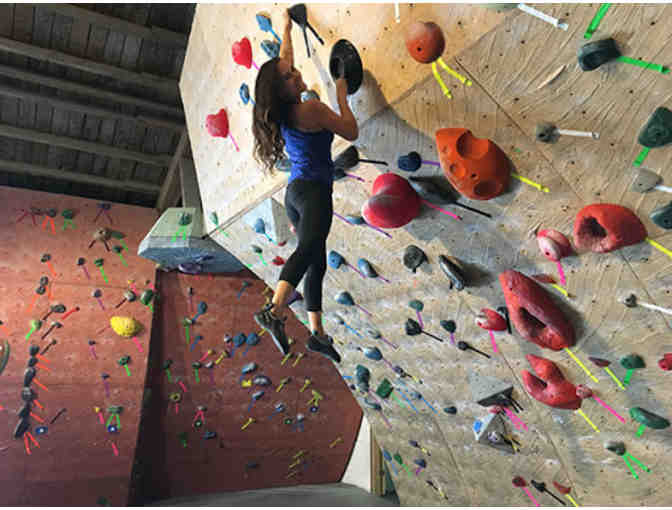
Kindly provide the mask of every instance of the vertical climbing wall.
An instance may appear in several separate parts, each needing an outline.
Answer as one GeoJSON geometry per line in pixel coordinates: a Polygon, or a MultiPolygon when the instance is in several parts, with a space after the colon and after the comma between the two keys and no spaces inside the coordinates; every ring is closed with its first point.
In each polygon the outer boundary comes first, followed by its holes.
{"type": "Polygon", "coordinates": [[[114,309],[121,301],[131,279],[140,292],[155,280],[153,263],[135,255],[140,240],[156,219],[156,213],[151,209],[115,204],[103,215],[95,200],[12,188],[0,188],[1,231],[4,241],[0,251],[0,307],[1,313],[0,342],[4,359],[5,341],[9,344],[9,358],[0,376],[0,421],[2,425],[0,483],[3,504],[20,506],[65,505],[95,506],[102,497],[109,505],[122,506],[127,503],[142,403],[149,340],[152,327],[151,312],[137,300],[114,309]],[[37,345],[43,354],[35,368],[37,373],[30,386],[36,395],[28,430],[39,446],[26,436],[14,438],[15,428],[19,420],[17,413],[23,405],[22,392],[30,345],[37,345]],[[137,345],[129,338],[120,337],[107,327],[110,316],[132,316],[143,328],[136,336],[137,345]],[[89,248],[93,232],[102,227],[122,233],[123,239],[109,239],[110,249],[123,243],[121,257],[98,242],[89,248]],[[119,430],[110,433],[99,419],[117,424],[108,411],[108,406],[122,406],[119,430]],[[25,213],[32,207],[42,210],[57,210],[52,226],[44,214],[33,218],[25,213]],[[31,319],[44,319],[42,327],[27,338],[31,319]],[[130,355],[129,376],[117,362],[123,355],[130,355]],[[45,318],[50,306],[59,303],[65,306],[65,313],[54,313],[45,318]],[[42,295],[35,292],[43,276],[49,280],[42,295]],[[71,209],[74,215],[69,225],[60,213],[71,209]],[[93,262],[101,257],[107,281],[93,262]],[[101,373],[108,373],[109,396],[105,390],[101,373]],[[45,253],[50,255],[49,265],[40,261],[45,253]],[[96,289],[102,292],[99,301],[91,295],[96,289]],[[49,331],[53,320],[62,326],[49,331]],[[37,431],[42,425],[48,429],[41,436],[37,431]],[[83,266],[76,265],[79,257],[86,259],[83,266]],[[101,418],[94,410],[94,406],[101,409],[101,418]]]}
{"type": "Polygon", "coordinates": [[[307,351],[300,340],[306,328],[293,316],[287,322],[288,336],[297,339],[292,358],[283,363],[269,335],[261,335],[257,345],[236,347],[224,337],[260,332],[251,315],[265,302],[261,293],[266,285],[246,271],[232,274],[210,276],[161,273],[159,279],[163,297],[158,312],[160,316],[153,339],[148,384],[153,393],[151,407],[143,419],[138,456],[145,466],[141,490],[143,499],[135,504],[200,494],[259,489],[294,485],[336,483],[343,476],[358,434],[362,413],[334,366],[325,359],[307,351]],[[185,316],[194,317],[200,302],[208,303],[208,311],[190,327],[188,344],[185,330],[178,322],[185,316]],[[202,358],[204,363],[219,361],[212,369],[201,368],[197,383],[191,362],[202,358]],[[262,374],[271,379],[269,386],[241,385],[262,374]],[[192,426],[198,406],[205,406],[203,425],[198,428],[192,426]],[[241,369],[251,361],[257,365],[256,369],[241,379],[241,369]],[[252,394],[260,389],[265,393],[249,410],[252,394]],[[319,404],[311,413],[313,390],[321,396],[319,404]],[[303,431],[296,426],[296,414],[305,415],[303,431]],[[277,403],[284,403],[286,410],[271,417],[277,403]],[[254,417],[257,421],[241,431],[248,417],[254,417]],[[167,360],[171,360],[170,377],[162,367],[167,360]],[[177,407],[170,397],[176,395],[180,397],[177,407]],[[190,306],[188,289],[194,289],[190,306]],[[186,447],[178,438],[184,432],[186,447]],[[277,391],[285,377],[291,379],[277,391]],[[224,348],[231,356],[221,358],[224,348]],[[301,390],[307,377],[311,384],[301,390]],[[203,439],[209,433],[216,434],[210,439],[203,439]]]}
{"type": "MultiPolygon", "coordinates": [[[[577,332],[573,354],[587,366],[597,383],[563,351],[553,352],[526,341],[518,334],[495,333],[499,353],[494,354],[489,335],[473,321],[482,308],[494,309],[505,304],[497,276],[510,268],[527,275],[556,274],[556,265],[542,257],[534,235],[536,228],[553,228],[570,236],[576,212],[595,201],[630,206],[646,224],[651,238],[671,248],[672,239],[647,219],[649,211],[666,200],[658,194],[639,195],[629,191],[632,163],[640,149],[636,135],[656,107],[664,105],[668,95],[664,74],[615,62],[590,73],[580,71],[575,56],[598,5],[541,5],[539,9],[570,24],[566,32],[519,12],[512,13],[496,28],[454,58],[444,54],[445,63],[474,82],[470,88],[447,78],[453,98],[448,100],[430,74],[420,75],[384,109],[360,118],[360,136],[356,144],[363,156],[390,162],[390,167],[362,165],[353,170],[367,182],[345,179],[334,184],[334,210],[341,215],[357,214],[370,195],[373,180],[386,170],[409,176],[395,165],[399,156],[415,150],[428,160],[438,160],[433,133],[444,127],[467,127],[476,136],[493,140],[509,157],[517,173],[549,188],[548,194],[513,179],[506,194],[485,202],[464,201],[493,215],[491,219],[452,207],[464,219],[460,222],[425,206],[420,216],[402,228],[388,231],[389,237],[365,226],[354,226],[335,218],[327,245],[353,264],[364,256],[388,282],[363,278],[349,268],[329,269],[324,283],[326,329],[337,341],[343,360],[338,369],[346,376],[353,377],[358,363],[369,367],[373,391],[385,377],[393,383],[398,398],[382,402],[384,417],[364,404],[362,394],[352,392],[362,404],[380,445],[414,468],[413,459],[424,457],[428,467],[415,477],[400,469],[395,481],[402,505],[443,505],[447,502],[425,482],[431,481],[452,505],[528,505],[526,492],[512,485],[515,476],[542,481],[557,495],[553,480],[569,488],[578,505],[663,505],[671,498],[667,485],[670,429],[645,431],[639,438],[628,410],[637,406],[669,418],[667,376],[656,364],[669,347],[669,325],[662,315],[641,308],[627,309],[618,299],[632,292],[646,302],[666,306],[669,258],[644,243],[606,254],[584,253],[563,260],[569,297],[547,285],[543,286],[577,332]],[[504,423],[522,447],[514,456],[474,442],[473,423],[488,416],[488,409],[473,401],[469,379],[488,375],[512,384],[526,428],[515,429],[509,420],[504,423]],[[588,385],[626,421],[622,423],[592,399],[584,400],[581,408],[597,430],[574,411],[551,408],[529,397],[522,384],[521,370],[532,370],[524,356],[528,353],[554,360],[568,381],[588,385]],[[600,140],[562,138],[553,146],[535,142],[534,126],[544,120],[564,128],[600,132],[600,140]],[[647,368],[636,371],[624,392],[604,370],[587,361],[589,356],[608,359],[617,378],[624,379],[625,370],[617,360],[633,352],[643,357],[647,368]],[[466,266],[471,284],[461,292],[452,290],[437,261],[440,254],[456,257],[466,266]],[[640,479],[633,478],[623,460],[603,447],[607,440],[623,440],[628,451],[651,470],[647,474],[633,463],[640,479]],[[424,329],[444,339],[442,343],[425,335],[407,336],[403,322],[417,316],[409,301],[422,300],[424,329]],[[457,323],[456,337],[491,355],[490,359],[454,348],[439,321],[451,319],[457,323]],[[423,249],[429,260],[413,274],[401,264],[404,249],[412,243],[423,249]],[[386,360],[416,377],[399,379],[384,361],[369,361],[357,347],[378,346],[386,360]],[[371,314],[335,302],[334,296],[345,289],[371,314]],[[415,389],[433,406],[416,399],[413,407],[399,397],[415,389]],[[366,336],[367,327],[375,327],[398,348],[366,336]],[[564,70],[555,81],[537,90],[540,83],[564,64],[564,70]],[[408,440],[416,440],[432,457],[410,446],[408,440]],[[335,313],[358,334],[334,321],[335,313]],[[456,415],[445,413],[443,408],[456,406],[456,415]]],[[[625,55],[664,63],[669,60],[664,19],[670,9],[664,6],[612,5],[592,40],[614,36],[625,55]]],[[[281,268],[261,264],[249,245],[262,245],[267,261],[277,255],[287,258],[297,244],[293,239],[284,247],[274,246],[240,221],[215,238],[270,284],[276,282],[281,268]]],[[[652,150],[646,165],[655,169],[665,168],[670,149],[652,150]]],[[[198,168],[199,177],[223,187],[228,179],[198,168]]],[[[424,165],[415,175],[443,175],[440,169],[424,165]]],[[[403,41],[404,32],[386,24],[381,30],[403,41]]],[[[529,488],[542,505],[556,504],[549,496],[529,488]]],[[[203,137],[195,153],[220,142],[203,137]]],[[[294,38],[295,54],[305,49],[299,36],[294,38]]],[[[258,172],[248,154],[245,172],[258,172]]],[[[204,198],[205,207],[219,210],[218,202],[204,198]]],[[[306,317],[300,303],[292,306],[301,319],[306,317]]],[[[379,84],[385,81],[383,70],[374,76],[379,84]]],[[[454,30],[442,25],[447,40],[454,30]]]]}

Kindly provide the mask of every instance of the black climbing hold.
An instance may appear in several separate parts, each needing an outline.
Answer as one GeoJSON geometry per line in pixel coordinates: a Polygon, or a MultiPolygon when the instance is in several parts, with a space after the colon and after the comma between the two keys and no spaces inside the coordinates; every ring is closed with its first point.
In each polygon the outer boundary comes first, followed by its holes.
{"type": "Polygon", "coordinates": [[[29,387],[24,387],[21,392],[21,397],[23,401],[28,402],[32,402],[35,396],[31,388],[29,387]]]}
{"type": "Polygon", "coordinates": [[[621,456],[625,454],[626,450],[624,443],[620,441],[608,441],[603,445],[606,449],[621,456]]]}
{"type": "Polygon", "coordinates": [[[424,262],[428,261],[426,254],[418,247],[414,245],[409,245],[405,250],[403,257],[403,264],[414,273],[416,273],[417,268],[424,262]]]}
{"type": "Polygon", "coordinates": [[[29,348],[29,353],[31,357],[36,355],[39,353],[40,347],[34,344],[32,344],[29,348]]]}
{"type": "Polygon", "coordinates": [[[253,461],[252,462],[248,462],[245,467],[245,469],[255,469],[259,467],[260,466],[259,462],[253,461]]]}
{"type": "Polygon", "coordinates": [[[380,404],[371,400],[370,400],[368,397],[364,398],[364,403],[370,408],[376,410],[380,410],[382,409],[380,405],[380,404]]]}
{"type": "Polygon", "coordinates": [[[423,310],[424,309],[424,305],[421,301],[417,300],[411,300],[409,303],[409,307],[410,307],[419,312],[423,310]]]}
{"type": "Polygon", "coordinates": [[[504,306],[500,306],[495,310],[506,318],[507,325],[507,329],[509,334],[512,334],[511,325],[509,315],[508,308],[504,306]]]}
{"type": "Polygon", "coordinates": [[[23,386],[28,387],[26,386],[30,386],[31,383],[36,374],[36,370],[34,368],[30,367],[31,368],[27,368],[24,372],[24,379],[23,386]]]}
{"type": "Polygon", "coordinates": [[[31,410],[31,406],[30,402],[26,402],[17,412],[17,415],[21,418],[27,418],[30,414],[31,410]]]}
{"type": "Polygon", "coordinates": [[[46,288],[45,287],[40,285],[40,286],[37,287],[35,291],[38,295],[42,295],[46,292],[46,288]]]}
{"type": "Polygon", "coordinates": [[[48,277],[44,276],[40,278],[39,283],[40,286],[45,286],[47,285],[49,281],[48,277]]]}
{"type": "Polygon", "coordinates": [[[438,259],[440,268],[441,268],[450,281],[450,289],[454,286],[457,291],[460,291],[464,289],[466,285],[466,279],[463,273],[463,270],[455,257],[447,257],[443,255],[439,255],[438,259]]]}
{"type": "Polygon", "coordinates": [[[427,464],[425,460],[421,458],[417,458],[419,459],[415,459],[414,462],[415,464],[422,468],[426,468],[427,464]]]}
{"type": "Polygon", "coordinates": [[[583,45],[578,52],[578,62],[582,70],[589,71],[596,69],[605,63],[621,56],[620,52],[616,45],[616,43],[613,38],[609,38],[598,41],[596,41],[583,45]]]}
{"type": "Polygon", "coordinates": [[[363,69],[362,62],[357,50],[353,44],[344,39],[340,39],[332,47],[329,66],[332,79],[336,80],[341,77],[339,73],[344,72],[344,77],[347,83],[347,91],[348,95],[354,94],[361,86],[363,79],[363,69]]]}
{"type": "Polygon", "coordinates": [[[41,262],[45,263],[51,260],[51,255],[47,253],[44,253],[41,258],[41,262]]]}
{"type": "Polygon", "coordinates": [[[653,222],[660,227],[666,229],[672,229],[672,201],[666,205],[655,209],[651,212],[650,217],[653,222]]]}
{"type": "Polygon", "coordinates": [[[418,335],[422,333],[422,329],[417,321],[414,320],[410,318],[408,318],[405,324],[405,331],[407,335],[413,336],[418,335]]]}
{"type": "Polygon", "coordinates": [[[410,172],[415,172],[421,167],[422,163],[421,157],[418,152],[412,151],[406,155],[398,157],[397,163],[398,167],[402,170],[410,172]]]}
{"type": "Polygon", "coordinates": [[[445,407],[444,410],[447,414],[451,414],[454,415],[457,413],[457,409],[455,406],[451,406],[449,407],[445,407]]]}
{"type": "Polygon", "coordinates": [[[638,142],[645,147],[651,148],[660,147],[672,142],[672,111],[664,107],[658,107],[643,127],[638,137],[638,142]]]}
{"type": "Polygon", "coordinates": [[[537,141],[545,143],[552,143],[556,141],[559,137],[556,127],[552,124],[546,122],[537,124],[535,132],[535,136],[537,141]]]}
{"type": "Polygon", "coordinates": [[[30,426],[30,422],[28,418],[22,418],[17,425],[14,431],[14,437],[17,438],[21,438],[24,434],[29,428],[30,426]]]}
{"type": "Polygon", "coordinates": [[[444,329],[450,333],[455,333],[456,329],[456,323],[452,320],[442,320],[441,319],[440,324],[444,329]]]}

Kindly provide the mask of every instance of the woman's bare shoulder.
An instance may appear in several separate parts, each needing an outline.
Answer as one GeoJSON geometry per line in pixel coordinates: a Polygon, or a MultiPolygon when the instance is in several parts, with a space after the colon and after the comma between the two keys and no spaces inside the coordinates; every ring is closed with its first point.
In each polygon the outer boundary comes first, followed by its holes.
{"type": "Polygon", "coordinates": [[[321,116],[324,115],[325,110],[329,107],[317,99],[312,99],[296,105],[292,108],[291,117],[295,127],[303,131],[316,132],[322,130],[321,116]]]}

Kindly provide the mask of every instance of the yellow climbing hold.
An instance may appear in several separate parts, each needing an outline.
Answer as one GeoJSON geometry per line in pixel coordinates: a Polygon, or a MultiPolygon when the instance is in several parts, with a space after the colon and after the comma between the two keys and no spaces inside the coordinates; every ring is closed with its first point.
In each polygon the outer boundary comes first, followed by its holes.
{"type": "Polygon", "coordinates": [[[129,338],[135,336],[139,332],[141,327],[139,322],[137,322],[134,318],[126,317],[115,316],[110,318],[110,325],[113,330],[120,336],[129,338]]]}

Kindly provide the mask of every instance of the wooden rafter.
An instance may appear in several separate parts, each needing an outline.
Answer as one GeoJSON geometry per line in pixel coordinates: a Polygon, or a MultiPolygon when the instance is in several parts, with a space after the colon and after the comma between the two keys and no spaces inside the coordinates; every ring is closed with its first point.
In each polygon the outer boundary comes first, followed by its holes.
{"type": "Polygon", "coordinates": [[[85,152],[102,155],[108,157],[135,161],[149,165],[160,167],[166,167],[171,163],[171,159],[168,155],[150,154],[128,150],[102,144],[74,138],[56,135],[39,131],[15,127],[5,124],[0,124],[0,136],[18,139],[30,142],[52,145],[85,152]]]}
{"type": "Polygon", "coordinates": [[[128,104],[147,109],[168,114],[180,119],[184,119],[184,113],[180,108],[120,93],[108,91],[103,89],[82,84],[15,68],[10,66],[0,65],[0,75],[24,81],[28,81],[37,83],[43,86],[50,87],[124,104],[128,104]]]}
{"type": "Polygon", "coordinates": [[[50,4],[40,4],[40,8],[44,10],[87,22],[91,24],[107,28],[113,31],[135,36],[160,43],[175,46],[182,48],[186,48],[188,40],[188,36],[183,34],[158,27],[147,27],[121,19],[116,17],[103,14],[87,9],[74,6],[70,4],[50,4]]]}
{"type": "Polygon", "coordinates": [[[120,112],[95,106],[83,104],[78,102],[66,100],[55,97],[6,86],[0,84],[0,95],[25,100],[33,101],[38,104],[46,104],[50,106],[76,112],[94,116],[105,119],[123,120],[135,122],[178,130],[184,129],[184,124],[179,122],[145,115],[130,115],[120,112]]]}
{"type": "Polygon", "coordinates": [[[119,67],[97,62],[87,59],[74,56],[55,50],[27,44],[4,37],[0,37],[0,50],[27,57],[69,67],[83,71],[111,78],[152,88],[158,88],[179,94],[178,81],[170,78],[166,78],[146,73],[139,73],[127,70],[119,67]]]}
{"type": "Polygon", "coordinates": [[[158,194],[160,190],[160,185],[128,180],[124,181],[88,174],[44,167],[28,163],[10,160],[0,160],[0,171],[5,171],[25,175],[58,179],[81,183],[101,186],[134,192],[145,193],[152,195],[158,194]]]}

